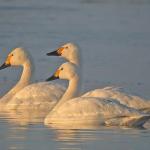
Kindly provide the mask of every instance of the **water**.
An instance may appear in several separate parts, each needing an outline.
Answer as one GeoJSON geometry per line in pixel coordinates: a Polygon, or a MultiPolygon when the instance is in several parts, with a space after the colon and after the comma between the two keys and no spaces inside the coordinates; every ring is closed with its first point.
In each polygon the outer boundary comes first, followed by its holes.
{"type": "MultiPolygon", "coordinates": [[[[33,78],[33,82],[38,81],[42,81],[49,77],[54,71],[63,61],[59,58],[46,57],[46,53],[56,49],[60,45],[69,41],[73,41],[79,45],[82,51],[83,65],[83,91],[109,85],[114,85],[123,87],[126,92],[141,96],[146,98],[150,98],[150,79],[149,81],[150,72],[149,68],[150,62],[150,21],[149,17],[150,11],[150,0],[61,0],[41,0],[0,0],[0,64],[4,62],[5,57],[12,48],[19,46],[26,48],[31,54],[33,58],[35,66],[35,73],[33,78]]],[[[139,129],[95,128],[90,129],[70,130],[69,129],[63,130],[50,128],[43,125],[42,121],[38,120],[30,121],[27,117],[23,118],[17,114],[8,117],[4,116],[0,118],[0,149],[33,149],[88,149],[110,149],[114,150],[119,149],[125,150],[142,149],[149,149],[150,132],[149,128],[145,130],[139,129]]],[[[1,96],[12,87],[11,86],[18,80],[21,72],[21,68],[8,68],[0,72],[0,90],[1,96]]]]}
{"type": "Polygon", "coordinates": [[[82,129],[78,130],[64,129],[55,129],[47,127],[46,127],[42,124],[38,124],[32,125],[34,124],[24,125],[19,125],[15,123],[11,122],[11,124],[6,120],[0,120],[0,132],[1,138],[0,143],[1,149],[6,150],[4,149],[17,150],[35,150],[33,149],[39,150],[41,149],[46,150],[50,149],[73,150],[92,150],[92,149],[96,150],[103,149],[101,150],[110,149],[114,149],[112,150],[120,149],[124,150],[128,149],[128,150],[132,149],[141,150],[141,149],[148,150],[149,148],[149,130],[130,129],[108,128],[103,128],[103,127],[95,129],[82,129]]]}

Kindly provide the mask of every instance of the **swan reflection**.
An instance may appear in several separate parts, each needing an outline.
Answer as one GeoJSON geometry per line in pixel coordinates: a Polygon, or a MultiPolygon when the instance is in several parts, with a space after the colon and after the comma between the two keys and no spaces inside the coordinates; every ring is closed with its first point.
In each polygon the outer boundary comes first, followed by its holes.
{"type": "Polygon", "coordinates": [[[30,111],[22,111],[12,110],[8,112],[1,112],[0,114],[0,118],[5,120],[9,122],[10,123],[11,123],[19,125],[27,125],[32,124],[43,123],[45,116],[47,112],[30,111]]]}
{"type": "Polygon", "coordinates": [[[55,129],[54,132],[54,141],[59,142],[59,146],[58,149],[80,150],[81,149],[87,149],[86,146],[90,143],[95,142],[102,143],[108,141],[118,140],[120,136],[131,136],[135,138],[139,137],[139,135],[145,130],[133,129],[124,127],[118,128],[120,127],[107,127],[103,126],[99,127],[95,126],[94,125],[90,127],[88,126],[74,126],[72,129],[70,128],[67,129],[66,126],[55,126],[54,124],[50,126],[46,126],[51,130],[55,129]]]}

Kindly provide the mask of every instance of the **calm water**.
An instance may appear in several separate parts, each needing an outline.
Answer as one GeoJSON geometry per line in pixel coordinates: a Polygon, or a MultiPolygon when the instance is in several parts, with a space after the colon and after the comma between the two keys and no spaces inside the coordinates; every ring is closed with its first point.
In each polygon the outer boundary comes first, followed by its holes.
{"type": "Polygon", "coordinates": [[[48,128],[50,127],[46,127],[42,124],[38,124],[34,125],[33,124],[27,125],[18,125],[11,123],[12,124],[9,123],[5,120],[0,120],[0,143],[1,149],[6,150],[4,149],[19,150],[42,150],[56,149],[67,150],[93,150],[91,149],[98,150],[104,150],[109,149],[114,150],[118,149],[127,150],[142,150],[140,149],[148,150],[149,148],[149,133],[150,131],[144,130],[133,129],[101,128],[97,129],[75,130],[67,129],[63,130],[48,128]]]}
{"type": "MultiPolygon", "coordinates": [[[[35,66],[35,73],[32,82],[45,80],[63,61],[58,58],[47,57],[45,54],[50,51],[54,50],[60,45],[69,41],[72,41],[78,44],[82,51],[83,69],[83,91],[109,85],[114,85],[123,87],[126,92],[135,94],[146,98],[150,98],[150,68],[149,70],[150,62],[150,0],[60,0],[5,0],[0,0],[0,64],[4,62],[5,57],[12,48],[19,46],[26,48],[31,54],[33,58],[35,66]]],[[[118,150],[116,149],[129,150],[148,150],[150,146],[150,126],[147,130],[139,129],[96,128],[77,130],[60,130],[44,126],[41,120],[31,120],[27,117],[14,114],[8,115],[1,116],[0,123],[0,149],[15,149],[19,150],[21,149],[28,150],[41,149],[45,150],[50,149],[69,149],[78,150],[83,149],[88,150],[95,149],[107,150],[105,149],[118,150]]],[[[21,72],[21,68],[9,68],[0,72],[0,92],[2,96],[18,79],[21,72]]]]}

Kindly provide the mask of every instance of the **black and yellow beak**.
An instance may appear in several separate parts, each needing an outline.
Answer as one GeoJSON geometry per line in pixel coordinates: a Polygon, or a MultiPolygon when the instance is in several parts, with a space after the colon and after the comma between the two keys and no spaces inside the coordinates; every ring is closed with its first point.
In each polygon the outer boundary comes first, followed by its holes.
{"type": "Polygon", "coordinates": [[[52,76],[47,79],[46,80],[46,81],[50,81],[54,80],[59,79],[60,70],[58,69],[52,76]]]}
{"type": "Polygon", "coordinates": [[[11,66],[10,60],[11,62],[12,55],[8,55],[8,56],[5,62],[0,66],[0,70],[4,69],[11,66]]]}
{"type": "Polygon", "coordinates": [[[9,65],[11,64],[7,64],[5,63],[0,66],[0,70],[4,69],[11,66],[9,65]]]}
{"type": "Polygon", "coordinates": [[[55,77],[53,74],[52,76],[45,80],[48,81],[52,81],[58,79],[59,79],[59,77],[55,77]]]}
{"type": "Polygon", "coordinates": [[[48,53],[47,52],[47,56],[61,56],[63,52],[64,48],[65,47],[61,47],[56,50],[52,52],[48,53]]]}

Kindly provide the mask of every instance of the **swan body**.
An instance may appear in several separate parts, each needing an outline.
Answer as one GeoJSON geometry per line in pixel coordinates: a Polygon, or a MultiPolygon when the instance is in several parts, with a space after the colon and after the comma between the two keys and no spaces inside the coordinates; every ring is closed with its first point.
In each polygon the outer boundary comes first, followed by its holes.
{"type": "Polygon", "coordinates": [[[82,98],[75,98],[63,104],[58,110],[51,113],[51,112],[47,115],[45,120],[45,124],[64,124],[68,125],[73,124],[84,124],[88,125],[93,124],[97,125],[97,124],[101,125],[114,126],[131,126],[129,127],[136,126],[142,126],[150,117],[146,115],[144,115],[133,109],[127,107],[118,103],[113,100],[107,100],[105,99],[101,100],[98,98],[88,97],[84,97],[82,98]]]}
{"type": "Polygon", "coordinates": [[[41,111],[45,111],[45,114],[48,110],[49,112],[53,106],[56,104],[57,100],[60,99],[64,92],[64,89],[66,89],[62,87],[58,84],[48,84],[44,82],[41,82],[37,83],[31,84],[27,86],[18,92],[7,104],[5,108],[9,110],[11,109],[19,111],[28,110],[41,111]]]}
{"type": "Polygon", "coordinates": [[[91,97],[80,97],[74,98],[77,96],[78,90],[77,92],[78,87],[79,77],[77,72],[77,68],[74,64],[67,62],[69,63],[66,63],[62,64],[52,77],[48,78],[47,81],[52,80],[59,78],[62,79],[69,80],[69,84],[68,88],[62,97],[57,103],[52,110],[46,117],[44,123],[45,121],[45,124],[77,124],[100,124],[112,126],[142,126],[150,117],[150,116],[133,109],[121,104],[117,101],[109,99],[103,99],[91,97]]]}
{"type": "Polygon", "coordinates": [[[22,110],[27,109],[25,110],[31,109],[40,110],[49,110],[55,103],[57,99],[59,99],[64,92],[64,87],[61,86],[56,84],[47,84],[46,82],[42,82],[33,84],[30,84],[30,80],[32,73],[31,62],[27,53],[23,48],[16,48],[9,54],[5,62],[0,68],[1,69],[3,69],[10,66],[22,66],[23,68],[22,74],[20,79],[16,85],[5,95],[0,99],[0,109],[3,110],[18,109],[22,110]]]}
{"type": "MultiPolygon", "coordinates": [[[[83,95],[83,97],[98,97],[103,99],[107,99],[110,98],[114,99],[127,106],[130,107],[147,112],[150,112],[150,101],[137,96],[131,95],[129,95],[120,91],[115,88],[105,87],[105,88],[93,90],[88,92],[83,95]]],[[[64,58],[68,61],[74,64],[80,68],[81,70],[80,55],[79,50],[77,46],[75,44],[71,43],[67,43],[61,46],[55,51],[46,54],[49,56],[60,56],[64,58]]]]}
{"type": "Polygon", "coordinates": [[[96,89],[92,91],[90,91],[81,96],[84,97],[98,97],[106,99],[109,98],[114,99],[120,102],[120,103],[132,108],[133,108],[144,111],[145,112],[150,112],[150,101],[146,100],[144,100],[141,98],[137,96],[129,95],[125,93],[121,92],[117,89],[109,87],[101,89],[96,89]]]}

